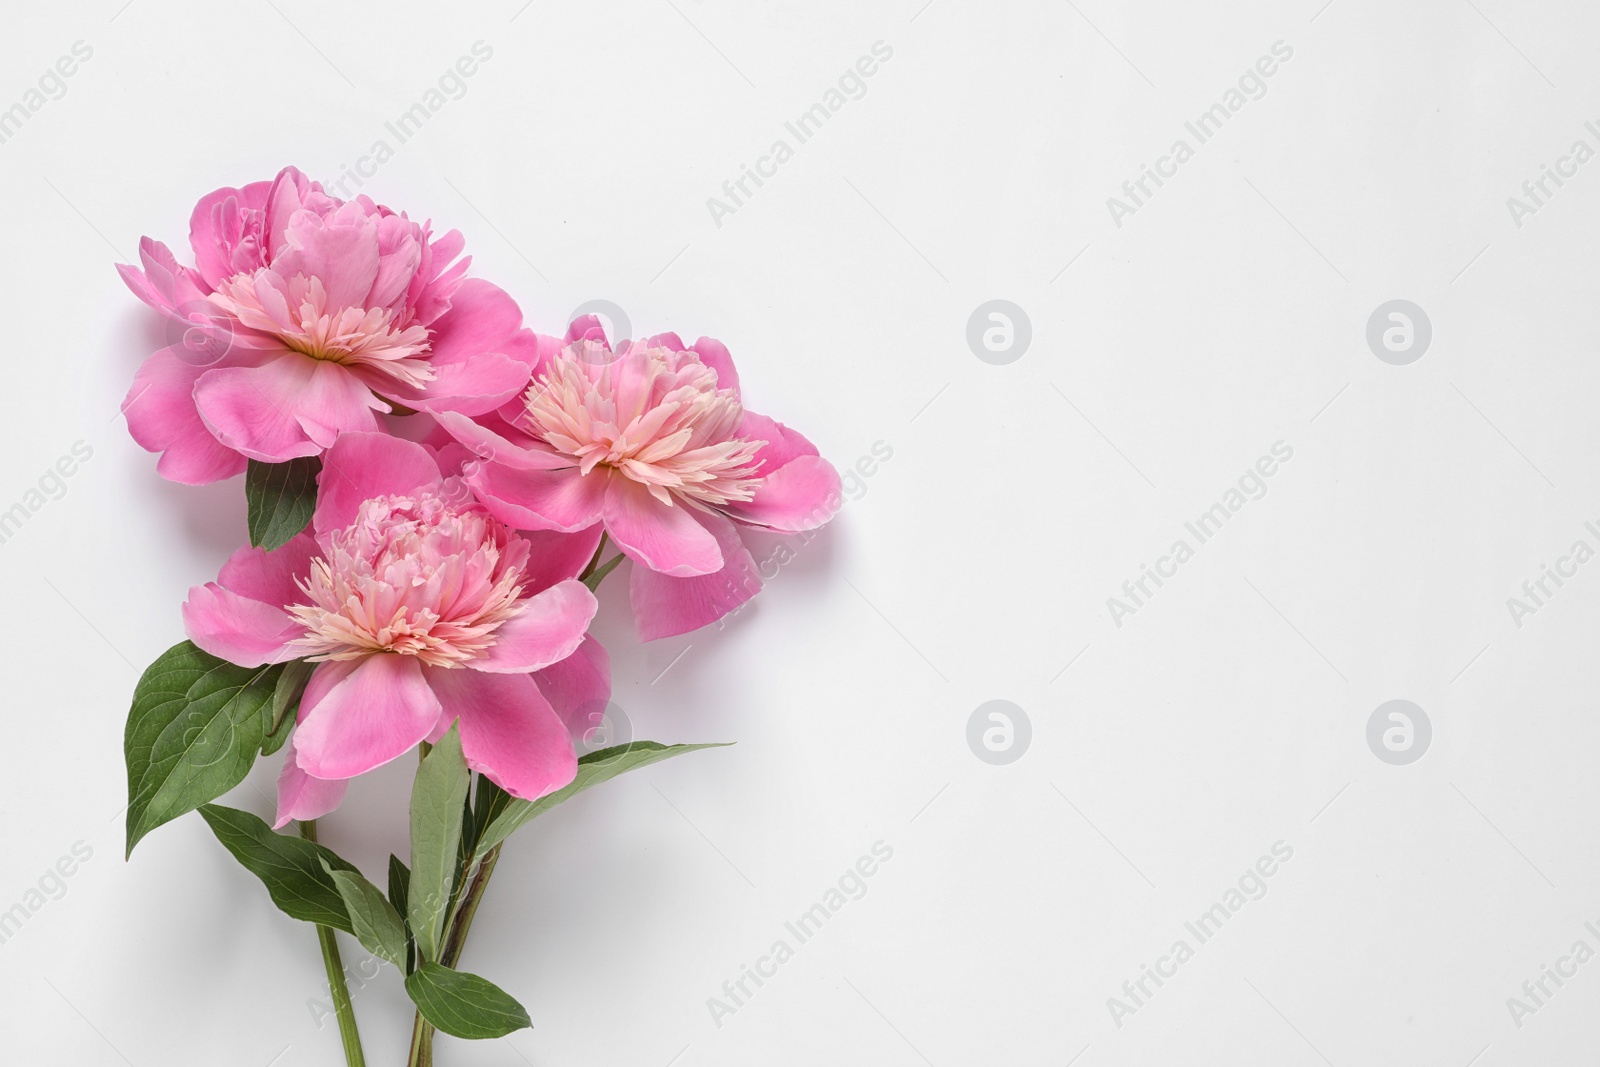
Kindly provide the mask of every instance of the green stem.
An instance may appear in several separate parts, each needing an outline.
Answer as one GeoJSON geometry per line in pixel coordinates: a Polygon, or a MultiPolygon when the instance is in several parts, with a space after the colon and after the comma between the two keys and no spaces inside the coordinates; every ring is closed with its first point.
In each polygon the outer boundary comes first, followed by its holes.
{"type": "MultiPolygon", "coordinates": [[[[455,905],[443,935],[439,964],[454,969],[460,958],[469,931],[500,854],[501,846],[496,844],[478,866],[468,886],[455,905]]],[[[415,1016],[408,1067],[433,1067],[432,1046],[434,1029],[418,1012],[415,1016]]]]}
{"type": "MultiPolygon", "coordinates": [[[[365,1067],[365,1061],[352,1003],[344,974],[344,969],[334,929],[318,924],[316,930],[338,1022],[347,1067],[365,1067]]],[[[300,822],[300,830],[303,837],[312,842],[318,840],[314,819],[300,822]]]]}

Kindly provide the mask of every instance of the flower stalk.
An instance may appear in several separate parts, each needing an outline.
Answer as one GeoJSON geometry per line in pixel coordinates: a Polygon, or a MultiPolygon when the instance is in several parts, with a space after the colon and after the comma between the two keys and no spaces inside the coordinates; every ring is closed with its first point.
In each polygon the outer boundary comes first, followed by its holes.
{"type": "MultiPolygon", "coordinates": [[[[320,924],[316,927],[322,956],[338,1023],[347,1067],[365,1067],[365,1060],[352,1003],[344,974],[344,968],[334,929],[320,924]]],[[[301,835],[307,840],[317,842],[315,820],[306,820],[299,823],[301,835]]]]}

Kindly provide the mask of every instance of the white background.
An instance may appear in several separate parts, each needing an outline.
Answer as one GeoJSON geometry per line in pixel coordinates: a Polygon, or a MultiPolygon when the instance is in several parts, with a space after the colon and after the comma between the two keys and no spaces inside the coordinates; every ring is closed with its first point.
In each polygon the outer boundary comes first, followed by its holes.
{"type": "MultiPolygon", "coordinates": [[[[161,330],[112,272],[148,233],[185,254],[189,210],[210,189],[269,178],[286,162],[332,182],[480,39],[494,55],[362,191],[466,235],[476,272],[513,292],[534,328],[557,333],[583,301],[613,300],[643,333],[718,336],[738,359],[748,404],[803,430],[842,468],[892,448],[837,518],[727,627],[640,647],[617,576],[598,625],[637,737],[740,742],[621,778],[541,820],[509,845],[463,961],[524,1001],[537,1027],[495,1043],[438,1042],[440,1065],[1031,1064],[1590,1064],[1600,966],[1592,960],[1518,1027],[1505,1001],[1600,923],[1596,561],[1517,627],[1505,602],[1600,520],[1595,288],[1600,162],[1591,162],[1519,228],[1505,202],[1600,120],[1599,13],[1579,0],[976,3],[491,2],[439,4],[103,0],[10,7],[0,45],[0,109],[81,39],[94,55],[0,150],[6,233],[3,511],[80,439],[94,455],[0,552],[8,695],[0,779],[0,910],[20,901],[77,841],[94,854],[0,951],[6,1063],[286,1066],[341,1063],[312,929],[283,917],[193,815],[157,830],[123,863],[121,729],[138,670],[182,636],[177,606],[245,537],[240,486],[176,487],[126,435],[117,404],[161,330]],[[1105,603],[1280,440],[1294,458],[1138,612],[1115,625],[1105,603]],[[894,858],[720,1028],[706,1005],[880,839],[894,858]],[[719,227],[706,204],[880,40],[893,59],[719,227]],[[1120,1028],[1108,1005],[1277,842],[1294,858],[1120,1028]],[[989,699],[1013,700],[1032,718],[1032,745],[1017,763],[991,767],[968,750],[967,717],[989,699]],[[1368,715],[1394,697],[1425,708],[1435,736],[1420,762],[1391,767],[1367,748],[1368,715]],[[1367,349],[1367,317],[1392,298],[1418,303],[1434,328],[1423,359],[1392,367],[1367,349]],[[1027,311],[1033,343],[1009,366],[982,363],[965,342],[969,314],[996,297],[1027,311]],[[1280,39],[1294,56],[1204,146],[1183,130],[1280,39]],[[1182,136],[1196,155],[1119,228],[1105,201],[1182,136]]],[[[322,836],[376,878],[403,841],[409,763],[362,780],[322,836]]],[[[371,1063],[401,1063],[412,1013],[392,969],[354,993],[371,1063]]],[[[266,814],[277,760],[270,759],[228,801],[266,814]]]]}

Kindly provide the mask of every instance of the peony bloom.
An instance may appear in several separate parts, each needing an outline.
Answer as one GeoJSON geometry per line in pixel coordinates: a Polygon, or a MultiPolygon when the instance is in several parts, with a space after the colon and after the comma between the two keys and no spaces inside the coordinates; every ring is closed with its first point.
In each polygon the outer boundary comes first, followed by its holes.
{"type": "Polygon", "coordinates": [[[756,567],[738,532],[743,526],[790,532],[813,529],[828,521],[841,503],[839,474],[802,435],[743,407],[734,365],[724,345],[704,337],[690,349],[671,333],[610,349],[593,319],[579,319],[563,343],[543,337],[529,389],[494,415],[474,420],[454,411],[435,413],[445,431],[478,458],[464,466],[463,477],[491,513],[514,528],[597,535],[602,528],[634,562],[630,593],[639,632],[648,641],[708,625],[748,599],[762,586],[756,567]]]}
{"type": "Polygon", "coordinates": [[[456,477],[445,477],[426,447],[380,433],[341,435],[326,457],[312,526],[276,550],[242,548],[224,565],[217,581],[193,588],[183,610],[187,634],[201,649],[246,668],[304,658],[316,664],[304,691],[279,786],[279,823],[317,817],[339,804],[347,780],[398,757],[426,739],[436,740],[458,721],[466,762],[516,797],[535,799],[572,781],[577,760],[569,733],[581,736],[593,709],[609,697],[609,669],[603,648],[584,635],[598,602],[574,576],[585,562],[571,552],[547,551],[493,519],[456,477]]]}
{"type": "Polygon", "coordinates": [[[532,332],[522,328],[520,309],[505,292],[485,281],[463,278],[470,259],[457,259],[465,243],[457,230],[435,239],[428,228],[363,197],[341,202],[291,167],[273,181],[216,190],[201,200],[192,215],[190,239],[196,266],[182,266],[165,246],[146,237],[139,246],[143,269],[119,264],[119,273],[137,296],[167,316],[174,342],[147,359],[122,405],[131,432],[141,447],[163,453],[157,469],[172,480],[199,485],[243,472],[247,458],[273,463],[320,453],[342,432],[378,430],[377,414],[399,405],[478,414],[492,410],[524,390],[536,351],[532,332]]]}

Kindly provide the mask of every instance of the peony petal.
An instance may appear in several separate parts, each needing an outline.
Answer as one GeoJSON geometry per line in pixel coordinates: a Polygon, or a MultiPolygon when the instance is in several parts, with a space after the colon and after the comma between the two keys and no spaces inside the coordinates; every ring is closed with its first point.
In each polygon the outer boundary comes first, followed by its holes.
{"type": "Polygon", "coordinates": [[[723,562],[716,538],[700,523],[686,504],[667,505],[659,501],[643,486],[624,477],[611,477],[605,498],[604,517],[608,532],[628,556],[650,568],[675,577],[711,574],[721,569],[723,562]]]}
{"type": "Polygon", "coordinates": [[[578,577],[595,554],[604,531],[603,525],[597,523],[587,528],[573,533],[545,530],[526,531],[518,535],[530,544],[529,560],[524,569],[524,593],[529,595],[540,592],[562,581],[578,577]]]}
{"type": "Polygon", "coordinates": [[[530,676],[523,674],[495,675],[468,670],[430,669],[427,676],[446,713],[460,723],[463,752],[469,767],[485,775],[510,794],[524,800],[534,800],[570,783],[576,775],[577,759],[566,728],[530,676]]]}
{"type": "Polygon", "coordinates": [[[450,436],[477,456],[515,470],[555,470],[574,467],[573,459],[552,452],[541,442],[507,425],[500,419],[485,420],[495,425],[487,425],[450,410],[432,412],[438,423],[450,436]]]}
{"type": "Polygon", "coordinates": [[[182,610],[186,633],[192,642],[206,652],[242,667],[255,667],[294,659],[297,655],[288,644],[304,634],[306,628],[291,617],[279,606],[242,596],[213,582],[192,588],[182,610]]]}
{"type": "Polygon", "coordinates": [[[781,468],[800,456],[814,456],[819,454],[817,448],[801,434],[768,417],[746,410],[736,434],[740,439],[767,442],[757,454],[758,474],[764,475],[781,468]]]}
{"type": "Polygon", "coordinates": [[[311,560],[320,554],[316,541],[309,532],[302,532],[277,548],[270,550],[247,546],[238,549],[222,567],[216,582],[225,589],[250,599],[281,607],[303,602],[304,598],[297,584],[297,579],[304,579],[309,572],[311,560]]]}
{"type": "Polygon", "coordinates": [[[712,623],[754,596],[763,584],[756,564],[733,524],[721,516],[701,515],[701,521],[716,538],[725,564],[717,573],[685,578],[670,577],[645,567],[634,567],[630,582],[630,595],[637,631],[641,640],[650,641],[685,633],[712,623]]]}
{"type": "Polygon", "coordinates": [[[209,370],[197,380],[193,395],[201,417],[218,441],[252,458],[269,463],[319,454],[342,432],[372,431],[378,428],[374,411],[388,409],[359,378],[343,366],[291,352],[258,367],[228,367],[209,370]]]}
{"type": "Polygon", "coordinates": [[[386,434],[361,432],[341,434],[324,458],[312,528],[319,537],[351,525],[363,501],[387,495],[410,495],[420,490],[438,487],[442,481],[437,462],[424,446],[386,434]]]}
{"type": "Polygon", "coordinates": [[[195,365],[180,358],[181,345],[156,352],[143,363],[122,405],[130,434],[139,445],[149,451],[164,453],[156,469],[165,477],[184,484],[205,484],[243,473],[247,464],[246,458],[216,439],[197,413],[193,394],[196,380],[211,368],[195,365]]]}
{"type": "Polygon", "coordinates": [[[552,529],[564,532],[576,532],[601,520],[605,505],[608,474],[597,470],[585,476],[573,467],[557,471],[516,470],[497,463],[481,461],[467,466],[463,477],[489,511],[502,521],[518,529],[552,529]]]}
{"type": "Polygon", "coordinates": [[[691,348],[701,357],[701,362],[713,369],[717,374],[719,388],[732,391],[735,397],[740,397],[740,384],[736,368],[728,349],[719,341],[702,336],[691,348]]]}
{"type": "Polygon", "coordinates": [[[292,733],[286,744],[285,757],[278,781],[278,813],[273,829],[280,829],[293,820],[305,821],[318,818],[336,809],[342,800],[347,788],[347,780],[340,779],[330,780],[316,778],[307,774],[298,764],[294,737],[292,733]]]}
{"type": "Polygon", "coordinates": [[[405,754],[425,738],[440,716],[441,706],[415,657],[377,652],[356,662],[357,666],[326,691],[313,692],[309,684],[301,700],[301,720],[296,733],[300,767],[316,778],[351,778],[405,754]]]}
{"type": "Polygon", "coordinates": [[[609,656],[604,647],[592,636],[586,636],[576,652],[533,675],[541,691],[565,724],[574,743],[583,742],[592,731],[603,724],[604,714],[611,695],[611,680],[609,656]]]}
{"type": "Polygon", "coordinates": [[[502,289],[482,279],[466,279],[451,297],[450,309],[432,323],[431,364],[436,368],[461,362],[482,353],[502,351],[502,345],[522,329],[522,312],[512,297],[502,289]]]}
{"type": "Polygon", "coordinates": [[[526,599],[520,613],[498,627],[494,632],[495,643],[483,654],[468,662],[467,667],[490,673],[522,673],[542,669],[569,656],[577,649],[598,608],[598,601],[582,582],[569,579],[526,599]]]}
{"type": "Polygon", "coordinates": [[[459,412],[463,415],[484,415],[502,406],[525,390],[531,373],[527,362],[499,352],[486,352],[443,366],[434,363],[435,377],[420,390],[392,391],[388,394],[418,410],[459,412]]]}
{"type": "Polygon", "coordinates": [[[796,532],[818,528],[832,518],[842,504],[840,476],[830,463],[818,456],[800,456],[763,478],[750,501],[726,504],[723,509],[729,516],[739,521],[787,532],[796,532]]]}

